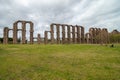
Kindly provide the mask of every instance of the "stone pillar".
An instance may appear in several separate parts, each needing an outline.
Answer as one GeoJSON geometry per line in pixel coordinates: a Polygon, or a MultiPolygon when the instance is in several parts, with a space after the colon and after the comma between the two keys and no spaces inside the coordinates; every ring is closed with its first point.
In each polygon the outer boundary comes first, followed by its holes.
{"type": "MultiPolygon", "coordinates": [[[[77,43],[77,33],[75,28],[75,44],[77,43]]],[[[74,27],[76,28],[78,27],[74,27]]]]}
{"type": "Polygon", "coordinates": [[[72,29],[72,25],[70,25],[70,37],[71,35],[70,43],[73,43],[73,38],[72,29]]]}
{"type": "Polygon", "coordinates": [[[51,44],[55,43],[54,42],[54,24],[52,24],[50,25],[51,31],[51,44]]]}
{"type": "Polygon", "coordinates": [[[101,37],[102,43],[107,44],[109,41],[108,32],[106,28],[103,28],[101,32],[102,36],[101,37]]]}
{"type": "Polygon", "coordinates": [[[80,26],[77,26],[76,24],[77,30],[77,43],[80,43],[81,42],[80,35],[80,26]]]}
{"type": "Polygon", "coordinates": [[[73,38],[72,36],[73,40],[72,40],[74,44],[76,40],[75,39],[75,26],[72,26],[72,34],[73,38]]]}
{"type": "Polygon", "coordinates": [[[25,44],[26,42],[26,22],[23,21],[22,24],[22,44],[25,44]]]}
{"type": "Polygon", "coordinates": [[[68,24],[67,26],[67,32],[68,38],[67,39],[69,45],[71,42],[70,30],[70,26],[68,24]]]}
{"type": "Polygon", "coordinates": [[[101,30],[102,29],[98,28],[98,43],[101,44],[101,30]]]}
{"type": "Polygon", "coordinates": [[[38,44],[42,43],[41,42],[40,34],[38,34],[37,39],[38,44]]]}
{"type": "Polygon", "coordinates": [[[46,30],[44,33],[44,44],[48,44],[48,34],[47,36],[48,32],[46,30]]]}
{"type": "Polygon", "coordinates": [[[93,45],[93,28],[90,28],[89,30],[89,34],[90,33],[92,38],[91,42],[93,45]]]}
{"type": "Polygon", "coordinates": [[[9,33],[8,35],[9,31],[8,27],[5,27],[4,30],[3,40],[3,44],[8,44],[8,37],[9,33]]]}
{"type": "Polygon", "coordinates": [[[62,25],[62,43],[65,44],[65,25],[62,25]]]}
{"type": "Polygon", "coordinates": [[[84,43],[84,27],[81,26],[81,43],[84,43]]]}
{"type": "Polygon", "coordinates": [[[87,43],[88,45],[89,41],[88,34],[90,33],[86,33],[85,36],[85,43],[87,43]]]}
{"type": "Polygon", "coordinates": [[[93,28],[92,35],[94,45],[96,43],[95,38],[95,28],[93,28]]]}
{"type": "MultiPolygon", "coordinates": [[[[33,28],[33,24],[34,23],[30,22],[30,44],[33,44],[33,32],[34,32],[33,28]]],[[[39,33],[38,36],[40,35],[39,33]]]]}
{"type": "Polygon", "coordinates": [[[56,29],[57,39],[57,44],[60,44],[60,25],[58,23],[56,26],[57,31],[56,29]]]}
{"type": "Polygon", "coordinates": [[[13,44],[17,44],[17,30],[18,32],[17,23],[19,22],[15,22],[13,25],[13,44]]]}
{"type": "Polygon", "coordinates": [[[107,28],[105,29],[107,41],[106,40],[107,45],[110,41],[109,38],[109,34],[107,28]]]}

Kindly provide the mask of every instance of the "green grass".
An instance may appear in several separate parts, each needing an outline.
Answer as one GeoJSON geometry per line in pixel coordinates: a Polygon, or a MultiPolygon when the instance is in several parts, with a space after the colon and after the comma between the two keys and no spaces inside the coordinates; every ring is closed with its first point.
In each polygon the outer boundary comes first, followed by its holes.
{"type": "Polygon", "coordinates": [[[32,45],[2,45],[1,43],[0,48],[0,80],[120,80],[120,44],[116,44],[115,47],[111,48],[109,46],[91,45],[84,44],[80,45],[81,44],[69,45],[36,45],[38,44],[32,45]]]}

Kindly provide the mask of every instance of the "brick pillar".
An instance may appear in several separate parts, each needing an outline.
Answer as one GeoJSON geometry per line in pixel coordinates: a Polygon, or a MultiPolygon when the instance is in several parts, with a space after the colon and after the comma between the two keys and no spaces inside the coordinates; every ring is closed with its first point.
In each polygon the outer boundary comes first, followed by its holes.
{"type": "MultiPolygon", "coordinates": [[[[34,32],[33,28],[33,24],[34,23],[30,22],[30,44],[33,44],[33,32],[34,32]]],[[[38,35],[39,35],[39,34],[38,33],[38,35]]]]}
{"type": "Polygon", "coordinates": [[[97,43],[101,44],[101,40],[102,42],[101,37],[101,30],[102,29],[98,28],[99,31],[98,32],[99,42],[97,43]]]}
{"type": "Polygon", "coordinates": [[[60,44],[60,25],[57,24],[56,27],[57,31],[56,29],[57,39],[57,44],[60,44]]]}
{"type": "Polygon", "coordinates": [[[39,45],[41,42],[40,34],[37,35],[37,41],[39,45]]]}
{"type": "Polygon", "coordinates": [[[50,25],[51,31],[51,44],[54,44],[54,24],[52,24],[50,25]]]}
{"type": "Polygon", "coordinates": [[[76,26],[77,28],[77,43],[80,43],[81,42],[80,37],[80,26],[76,26]]]}
{"type": "Polygon", "coordinates": [[[8,44],[8,39],[9,31],[8,27],[5,27],[4,30],[3,40],[3,44],[8,44]]]}
{"type": "Polygon", "coordinates": [[[46,30],[44,33],[44,44],[48,44],[48,34],[47,36],[48,32],[46,30]]]}
{"type": "Polygon", "coordinates": [[[17,23],[16,21],[13,25],[13,44],[17,44],[17,30],[18,32],[17,23]]]}
{"type": "Polygon", "coordinates": [[[102,31],[101,35],[102,34],[101,38],[102,36],[102,41],[105,45],[106,44],[109,42],[109,37],[108,32],[106,28],[103,28],[102,31]]]}
{"type": "Polygon", "coordinates": [[[65,25],[62,25],[62,43],[65,44],[65,25]]]}
{"type": "Polygon", "coordinates": [[[81,43],[84,43],[84,39],[85,41],[84,36],[84,27],[81,26],[81,43]]]}
{"type": "Polygon", "coordinates": [[[72,36],[73,40],[73,42],[74,44],[76,40],[75,39],[75,26],[72,26],[72,34],[73,38],[72,36]]]}
{"type": "Polygon", "coordinates": [[[70,27],[71,26],[67,25],[67,32],[68,38],[67,39],[69,45],[71,42],[71,38],[70,31],[70,27]]]}
{"type": "Polygon", "coordinates": [[[88,44],[89,43],[88,34],[90,33],[86,33],[85,36],[86,41],[84,41],[88,44]]]}
{"type": "Polygon", "coordinates": [[[22,44],[25,44],[26,40],[26,22],[22,22],[22,44]]]}

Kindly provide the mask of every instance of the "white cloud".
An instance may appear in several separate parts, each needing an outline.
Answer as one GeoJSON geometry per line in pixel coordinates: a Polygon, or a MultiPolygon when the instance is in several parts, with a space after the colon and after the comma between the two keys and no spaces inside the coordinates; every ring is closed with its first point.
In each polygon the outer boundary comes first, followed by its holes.
{"type": "MultiPolygon", "coordinates": [[[[10,0],[4,1],[6,0],[0,0],[0,18],[1,16],[0,23],[0,31],[2,30],[3,32],[3,27],[7,26],[11,28],[14,26],[12,26],[15,20],[29,20],[33,22],[34,22],[34,36],[37,36],[38,32],[39,33],[43,36],[45,30],[49,30],[49,25],[52,23],[66,23],[76,25],[76,24],[84,26],[86,31],[92,26],[99,27],[106,27],[110,30],[116,29],[120,30],[119,25],[120,27],[120,22],[119,24],[120,18],[120,13],[119,8],[120,10],[119,0],[108,0],[110,1],[104,0],[10,0]]],[[[0,33],[0,37],[2,37],[2,34],[4,33],[0,33]]]]}

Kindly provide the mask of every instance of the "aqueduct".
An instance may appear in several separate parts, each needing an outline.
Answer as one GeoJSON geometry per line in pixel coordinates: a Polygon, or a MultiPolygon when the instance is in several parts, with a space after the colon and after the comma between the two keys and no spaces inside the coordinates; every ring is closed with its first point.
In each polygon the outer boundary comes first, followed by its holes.
{"type": "Polygon", "coordinates": [[[7,27],[4,28],[4,38],[3,43],[6,44],[8,43],[8,40],[9,30],[13,30],[13,44],[17,44],[17,42],[18,38],[17,40],[18,35],[18,31],[22,31],[22,44],[25,44],[26,42],[26,25],[27,23],[30,24],[30,44],[33,44],[33,31],[34,33],[33,27],[33,23],[30,21],[19,21],[21,20],[17,21],[14,23],[13,24],[13,29],[10,29],[7,27]],[[22,25],[22,29],[18,29],[18,23],[21,23],[22,25]]]}
{"type": "Polygon", "coordinates": [[[61,44],[69,43],[67,44],[74,43],[83,43],[84,41],[83,37],[84,39],[84,28],[81,26],[77,26],[76,24],[76,26],[64,24],[56,24],[54,23],[50,25],[50,28],[51,30],[47,32],[46,30],[45,33],[46,37],[45,38],[46,43],[47,43],[46,39],[47,41],[48,39],[47,33],[50,32],[51,36],[51,42],[53,45],[56,41],[57,44],[63,43],[61,44]],[[54,34],[55,36],[55,27],[56,29],[56,40],[55,38],[54,34]],[[60,37],[60,33],[61,35],[61,40],[60,37]]]}
{"type": "MultiPolygon", "coordinates": [[[[60,24],[52,23],[50,26],[50,31],[45,31],[44,34],[44,43],[47,44],[49,43],[54,44],[81,44],[85,43],[92,44],[107,43],[109,42],[109,36],[108,32],[106,28],[101,29],[99,28],[90,28],[88,33],[85,34],[85,31],[83,26],[73,25],[64,24],[60,24]]],[[[33,44],[34,43],[34,39],[37,39],[38,44],[42,43],[41,42],[41,37],[39,33],[36,38],[34,37],[33,36],[34,30],[33,28],[34,24],[30,21],[23,21],[19,20],[13,23],[13,29],[10,29],[7,27],[4,28],[4,36],[3,34],[4,38],[3,43],[6,44],[8,43],[9,31],[12,30],[13,32],[13,44],[17,44],[18,42],[18,31],[21,31],[22,33],[22,44],[25,44],[26,42],[26,24],[28,23],[30,26],[30,44],[33,44]],[[21,23],[22,25],[22,29],[19,29],[18,27],[18,23],[21,23]]]]}

